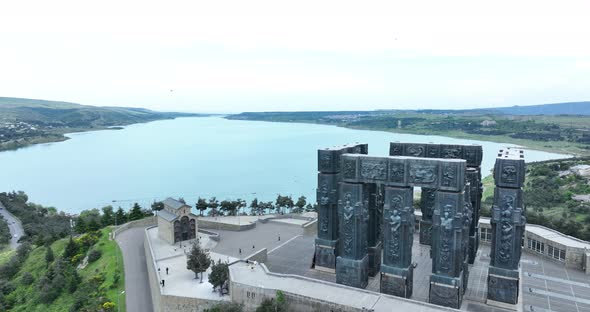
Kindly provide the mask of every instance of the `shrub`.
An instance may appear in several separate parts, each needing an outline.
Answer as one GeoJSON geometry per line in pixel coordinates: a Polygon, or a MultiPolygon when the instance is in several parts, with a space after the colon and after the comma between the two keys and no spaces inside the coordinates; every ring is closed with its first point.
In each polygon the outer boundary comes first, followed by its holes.
{"type": "Polygon", "coordinates": [[[79,253],[81,254],[76,254],[71,260],[71,264],[75,265],[79,263],[84,257],[84,254],[79,253]]]}
{"type": "Polygon", "coordinates": [[[34,279],[30,272],[24,272],[21,278],[21,282],[22,284],[27,286],[32,284],[34,281],[34,279]]]}
{"type": "Polygon", "coordinates": [[[100,258],[101,257],[101,253],[100,251],[96,249],[92,249],[88,254],[88,262],[90,263],[94,262],[100,258]]]}
{"type": "Polygon", "coordinates": [[[106,302],[102,304],[102,308],[106,311],[113,311],[115,307],[115,303],[108,301],[110,302],[106,302]]]}

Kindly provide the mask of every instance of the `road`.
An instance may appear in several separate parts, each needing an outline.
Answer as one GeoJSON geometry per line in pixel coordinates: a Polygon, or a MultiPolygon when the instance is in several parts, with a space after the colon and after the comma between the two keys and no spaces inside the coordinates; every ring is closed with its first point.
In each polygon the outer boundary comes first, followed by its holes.
{"type": "Polygon", "coordinates": [[[0,201],[0,213],[4,218],[8,224],[11,235],[10,248],[15,249],[19,246],[18,240],[24,235],[24,231],[21,222],[15,216],[8,212],[0,201]]]}
{"type": "Polygon", "coordinates": [[[115,238],[122,251],[123,255],[125,275],[125,281],[126,311],[131,312],[153,312],[151,296],[143,242],[144,242],[144,233],[145,227],[127,229],[115,238]]]}

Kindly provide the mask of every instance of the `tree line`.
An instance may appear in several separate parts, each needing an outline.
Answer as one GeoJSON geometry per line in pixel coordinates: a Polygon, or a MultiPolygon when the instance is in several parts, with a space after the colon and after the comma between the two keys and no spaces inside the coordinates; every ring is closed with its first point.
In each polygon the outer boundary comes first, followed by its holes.
{"type": "Polygon", "coordinates": [[[202,217],[207,210],[207,215],[212,216],[226,216],[247,215],[260,215],[274,213],[301,213],[307,211],[317,211],[317,204],[308,203],[306,196],[300,196],[295,202],[291,196],[285,196],[278,194],[275,201],[260,201],[255,197],[248,206],[246,201],[242,199],[230,200],[225,200],[219,201],[215,196],[208,199],[199,197],[195,205],[195,207],[202,217]],[[244,208],[251,208],[248,214],[244,208]]]}

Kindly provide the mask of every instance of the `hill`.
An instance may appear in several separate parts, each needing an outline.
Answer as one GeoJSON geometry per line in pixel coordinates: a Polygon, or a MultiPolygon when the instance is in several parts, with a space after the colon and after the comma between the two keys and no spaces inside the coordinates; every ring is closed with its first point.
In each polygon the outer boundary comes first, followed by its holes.
{"type": "Polygon", "coordinates": [[[158,112],[140,108],[116,107],[103,107],[89,106],[66,102],[0,97],[0,121],[20,121],[57,127],[61,126],[74,128],[79,127],[104,127],[129,124],[185,116],[194,116],[195,114],[176,113],[166,112],[158,112]]]}
{"type": "Polygon", "coordinates": [[[61,141],[67,139],[63,134],[81,131],[94,130],[164,119],[172,119],[177,117],[200,116],[205,115],[170,112],[158,112],[140,108],[118,107],[105,107],[89,106],[66,102],[4,97],[0,97],[0,150],[14,149],[37,143],[61,141]]]}
{"type": "Polygon", "coordinates": [[[572,103],[548,104],[529,107],[517,107],[463,110],[394,110],[348,111],[282,112],[248,112],[227,116],[228,119],[310,123],[326,124],[357,129],[363,129],[427,135],[440,135],[459,138],[511,143],[531,148],[553,152],[580,155],[590,155],[590,102],[572,103]],[[568,115],[562,113],[575,111],[577,114],[568,115]],[[524,113],[537,114],[530,115],[524,113]]]}
{"type": "Polygon", "coordinates": [[[590,101],[584,102],[575,102],[561,103],[547,104],[524,106],[501,107],[484,109],[484,111],[495,113],[500,113],[510,115],[590,115],[590,101]]]}

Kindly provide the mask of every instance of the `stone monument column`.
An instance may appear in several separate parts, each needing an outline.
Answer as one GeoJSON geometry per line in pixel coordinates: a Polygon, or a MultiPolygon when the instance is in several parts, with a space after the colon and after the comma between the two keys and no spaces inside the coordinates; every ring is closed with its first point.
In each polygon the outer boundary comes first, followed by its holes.
{"type": "Polygon", "coordinates": [[[488,291],[487,296],[488,304],[498,302],[512,304],[517,304],[519,293],[519,263],[521,255],[521,241],[523,237],[526,222],[522,188],[525,176],[525,165],[524,156],[521,150],[510,149],[497,157],[494,169],[495,188],[491,222],[492,228],[492,238],[490,267],[488,273],[488,291]]]}
{"type": "Polygon", "coordinates": [[[463,291],[463,254],[462,250],[463,232],[463,193],[455,193],[438,191],[436,198],[436,206],[433,217],[432,240],[432,273],[430,280],[429,302],[435,304],[449,307],[459,309],[461,306],[463,291]]]}
{"type": "Polygon", "coordinates": [[[442,163],[439,186],[435,199],[435,209],[433,215],[431,251],[432,259],[432,274],[430,278],[429,302],[435,304],[458,309],[461,307],[463,292],[463,275],[466,244],[467,240],[464,236],[464,220],[465,206],[464,200],[465,174],[466,164],[464,160],[449,161],[442,163]]]}
{"type": "Polygon", "coordinates": [[[357,144],[323,149],[318,150],[318,185],[317,192],[318,214],[318,236],[315,241],[315,269],[335,273],[336,262],[336,258],[338,254],[338,242],[339,238],[338,225],[338,184],[340,180],[341,154],[348,153],[367,154],[367,144],[357,144]]]}
{"type": "Polygon", "coordinates": [[[368,248],[367,248],[369,259],[369,276],[374,276],[379,272],[381,264],[382,245],[381,240],[381,227],[383,211],[382,192],[382,185],[375,183],[365,183],[363,192],[368,199],[367,203],[369,216],[368,231],[368,248]]]}
{"type": "Polygon", "coordinates": [[[479,167],[468,167],[466,173],[466,179],[470,185],[469,189],[472,212],[472,217],[471,224],[469,228],[469,239],[468,262],[473,265],[479,246],[479,219],[483,190],[481,180],[481,171],[479,167]]]}
{"type": "Polygon", "coordinates": [[[409,298],[412,296],[413,284],[412,250],[415,219],[413,205],[413,187],[391,187],[387,186],[385,190],[383,213],[383,263],[381,267],[380,292],[401,297],[409,298]]]}
{"type": "Polygon", "coordinates": [[[422,217],[419,223],[420,224],[419,229],[420,227],[419,240],[420,244],[431,245],[431,237],[432,217],[434,209],[436,189],[428,188],[423,187],[421,192],[420,207],[422,213],[422,217]]]}
{"type": "Polygon", "coordinates": [[[469,263],[473,265],[479,246],[479,220],[482,195],[483,193],[481,169],[481,164],[483,155],[483,151],[481,145],[465,145],[463,148],[463,157],[467,162],[466,180],[470,183],[470,198],[473,214],[469,231],[469,263]]]}
{"type": "Polygon", "coordinates": [[[340,241],[339,255],[336,259],[336,283],[359,288],[365,288],[368,283],[369,259],[367,252],[368,226],[369,216],[367,204],[368,200],[368,194],[364,192],[364,187],[363,183],[355,183],[341,182],[339,189],[338,213],[339,219],[340,241]]]}
{"type": "Polygon", "coordinates": [[[463,292],[464,294],[468,286],[469,274],[469,263],[471,246],[470,229],[472,225],[473,213],[472,203],[469,199],[471,198],[470,193],[471,186],[469,182],[465,184],[464,197],[463,213],[462,250],[463,265],[462,280],[463,292]]]}

